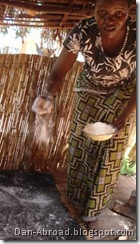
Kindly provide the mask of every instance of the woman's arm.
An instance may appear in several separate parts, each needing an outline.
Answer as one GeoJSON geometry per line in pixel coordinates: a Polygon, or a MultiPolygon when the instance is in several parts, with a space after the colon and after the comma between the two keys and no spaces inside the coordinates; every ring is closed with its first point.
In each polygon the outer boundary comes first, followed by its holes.
{"type": "Polygon", "coordinates": [[[64,47],[60,54],[56,61],[56,62],[50,74],[47,79],[48,86],[47,84],[46,86],[46,90],[53,95],[61,89],[61,87],[62,81],[65,76],[72,67],[77,58],[77,54],[75,54],[66,50],[64,47]]]}
{"type": "Polygon", "coordinates": [[[125,126],[127,120],[129,116],[134,110],[136,107],[136,87],[135,87],[132,94],[130,99],[125,109],[121,115],[117,117],[113,124],[113,126],[117,127],[119,131],[123,129],[125,126]]]}
{"type": "Polygon", "coordinates": [[[54,101],[53,97],[61,88],[63,78],[65,78],[65,76],[67,73],[71,68],[75,61],[76,61],[77,55],[67,51],[64,47],[54,66],[50,74],[47,79],[47,85],[45,86],[43,94],[37,97],[34,102],[31,110],[38,114],[42,115],[44,114],[51,113],[54,107],[54,101]]]}

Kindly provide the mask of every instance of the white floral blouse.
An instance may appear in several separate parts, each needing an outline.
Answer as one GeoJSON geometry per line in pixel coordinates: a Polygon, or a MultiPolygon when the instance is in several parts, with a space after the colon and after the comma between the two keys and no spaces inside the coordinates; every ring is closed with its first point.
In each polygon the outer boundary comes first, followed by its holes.
{"type": "Polygon", "coordinates": [[[106,88],[113,87],[120,85],[132,78],[134,79],[136,76],[136,23],[128,21],[127,31],[125,40],[122,48],[119,54],[114,58],[106,56],[103,49],[102,44],[100,33],[98,29],[94,17],[85,19],[79,23],[70,31],[63,44],[66,49],[71,52],[76,53],[80,52],[83,54],[85,62],[84,65],[84,74],[86,78],[86,82],[85,87],[92,87],[92,84],[106,88]]]}

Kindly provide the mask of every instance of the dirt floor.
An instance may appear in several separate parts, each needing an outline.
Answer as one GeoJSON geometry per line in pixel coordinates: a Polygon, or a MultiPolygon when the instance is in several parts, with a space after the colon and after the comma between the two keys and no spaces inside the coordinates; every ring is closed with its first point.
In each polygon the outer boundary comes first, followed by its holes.
{"type": "Polygon", "coordinates": [[[86,236],[82,234],[82,229],[78,222],[71,215],[60,199],[60,195],[53,178],[52,175],[46,173],[30,172],[0,171],[0,240],[9,241],[63,241],[76,240],[80,241],[86,240],[86,236]]]}
{"type": "Polygon", "coordinates": [[[116,188],[109,206],[103,210],[96,220],[88,223],[83,221],[81,217],[81,214],[83,210],[79,205],[76,205],[67,198],[67,175],[65,169],[56,170],[56,169],[47,174],[32,173],[14,172],[9,171],[7,172],[1,172],[0,177],[0,235],[0,239],[5,240],[15,240],[15,238],[19,240],[99,240],[136,240],[136,176],[128,176],[120,175],[116,188]],[[16,226],[20,230],[28,229],[33,230],[43,229],[43,225],[48,230],[53,230],[66,229],[71,231],[71,233],[75,233],[75,229],[77,230],[77,234],[72,234],[60,236],[51,234],[43,236],[44,235],[23,236],[22,233],[15,235],[16,226]]]}
{"type": "Polygon", "coordinates": [[[106,209],[101,213],[99,218],[88,226],[83,222],[80,215],[82,210],[79,206],[75,206],[71,203],[67,197],[67,185],[66,180],[67,182],[66,169],[58,169],[60,170],[55,170],[51,172],[53,175],[57,188],[60,193],[61,199],[65,205],[68,209],[72,217],[78,221],[82,228],[87,230],[92,230],[92,235],[88,234],[90,235],[86,239],[93,240],[136,240],[136,176],[130,176],[120,175],[116,188],[111,201],[107,209],[106,209]],[[135,193],[133,198],[132,196],[133,203],[129,205],[131,193],[135,193]]]}

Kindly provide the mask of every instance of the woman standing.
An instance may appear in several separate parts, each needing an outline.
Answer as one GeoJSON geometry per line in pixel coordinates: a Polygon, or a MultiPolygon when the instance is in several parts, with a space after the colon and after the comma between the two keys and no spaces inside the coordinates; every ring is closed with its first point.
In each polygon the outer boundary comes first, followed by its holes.
{"type": "MultiPolygon", "coordinates": [[[[129,125],[129,116],[136,106],[136,94],[135,90],[136,82],[136,27],[134,21],[132,24],[129,18],[130,0],[99,0],[95,2],[94,17],[83,20],[72,29],[64,42],[64,47],[53,68],[48,78],[49,85],[46,90],[53,95],[61,88],[61,83],[67,73],[72,67],[76,59],[79,52],[83,54],[85,61],[83,70],[75,84],[75,106],[69,144],[68,181],[68,194],[69,198],[80,203],[84,206],[83,216],[82,217],[84,221],[94,221],[98,215],[109,202],[118,178],[124,151],[127,141],[129,125]],[[93,123],[99,121],[111,124],[118,128],[118,134],[109,140],[101,142],[93,141],[84,136],[83,131],[84,126],[88,123],[93,123]]],[[[40,96],[40,102],[42,101],[40,96]]]]}

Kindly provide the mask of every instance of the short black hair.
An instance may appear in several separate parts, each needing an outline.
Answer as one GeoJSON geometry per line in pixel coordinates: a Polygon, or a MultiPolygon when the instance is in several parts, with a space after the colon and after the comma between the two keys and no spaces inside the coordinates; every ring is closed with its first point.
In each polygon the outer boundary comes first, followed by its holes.
{"type": "MultiPolygon", "coordinates": [[[[129,5],[130,5],[135,2],[136,4],[136,0],[127,0],[128,4],[129,5]]],[[[97,0],[93,0],[93,6],[95,4],[97,0]]]]}

